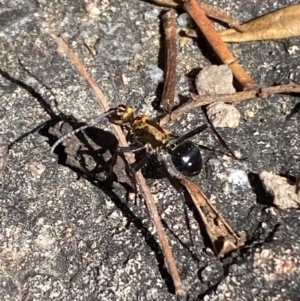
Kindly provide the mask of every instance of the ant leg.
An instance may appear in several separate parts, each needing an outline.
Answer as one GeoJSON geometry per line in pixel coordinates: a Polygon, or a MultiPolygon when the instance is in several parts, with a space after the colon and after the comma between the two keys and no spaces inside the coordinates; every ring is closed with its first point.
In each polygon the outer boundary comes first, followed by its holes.
{"type": "Polygon", "coordinates": [[[103,113],[94,119],[93,123],[82,126],[68,133],[57,140],[52,146],[50,150],[51,154],[52,154],[57,146],[65,140],[75,134],[95,125],[102,121],[104,118],[112,114],[115,110],[116,109],[111,109],[110,111],[103,113]]]}
{"type": "Polygon", "coordinates": [[[179,144],[185,140],[186,140],[204,131],[209,127],[208,124],[204,124],[190,131],[185,134],[184,134],[178,138],[175,142],[175,144],[179,144]]]}
{"type": "Polygon", "coordinates": [[[247,158],[237,158],[235,154],[229,147],[226,142],[222,137],[220,134],[212,124],[210,124],[210,127],[212,131],[217,138],[217,139],[222,146],[227,149],[233,158],[237,160],[243,160],[247,158]]]}
{"type": "MultiPolygon", "coordinates": [[[[129,176],[133,185],[135,195],[136,197],[138,192],[137,189],[137,184],[135,180],[134,173],[144,167],[147,163],[149,159],[149,154],[146,154],[140,161],[136,161],[136,162],[129,166],[129,176]]],[[[128,146],[130,147],[118,147],[115,153],[114,153],[110,167],[109,176],[113,171],[113,167],[115,164],[119,153],[132,152],[136,152],[146,148],[146,146],[139,147],[128,146]]],[[[135,197],[135,205],[137,200],[135,197]]]]}
{"type": "Polygon", "coordinates": [[[173,142],[169,144],[170,146],[177,145],[186,140],[204,131],[209,127],[208,124],[204,124],[186,133],[179,137],[175,135],[171,134],[169,135],[173,138],[176,138],[176,140],[172,141],[173,142]]]}
{"type": "MultiPolygon", "coordinates": [[[[143,168],[147,163],[150,157],[148,153],[140,160],[141,161],[136,162],[132,165],[130,167],[133,172],[135,172],[143,168]]],[[[142,145],[144,146],[134,146],[122,147],[118,147],[118,152],[122,153],[129,152],[137,152],[142,150],[147,149],[147,145],[142,145]]]]}
{"type": "Polygon", "coordinates": [[[144,167],[147,163],[150,157],[147,153],[140,161],[137,161],[131,165],[129,167],[131,173],[130,175],[132,184],[133,183],[135,195],[135,206],[137,202],[137,197],[138,193],[136,180],[134,176],[134,173],[144,167]]]}
{"type": "Polygon", "coordinates": [[[133,173],[134,172],[135,172],[143,168],[148,162],[150,157],[149,155],[145,155],[140,161],[137,161],[130,166],[130,167],[133,173]]]}
{"type": "MultiPolygon", "coordinates": [[[[190,131],[185,134],[184,134],[178,138],[174,142],[170,143],[170,146],[177,145],[184,141],[185,140],[190,138],[196,135],[197,134],[202,132],[209,128],[211,129],[213,133],[217,138],[218,142],[225,148],[226,148],[232,157],[237,160],[242,160],[238,158],[237,158],[233,151],[231,150],[225,141],[220,134],[216,129],[211,123],[208,119],[208,122],[190,131]]],[[[228,154],[220,150],[214,150],[202,145],[197,144],[199,147],[212,151],[219,152],[223,154],[228,154]]]]}
{"type": "Polygon", "coordinates": [[[208,125],[214,134],[217,138],[218,142],[225,148],[226,148],[232,157],[237,160],[244,160],[248,158],[237,158],[235,154],[230,148],[227,144],[226,142],[214,126],[208,117],[205,109],[202,108],[202,110],[203,114],[207,121],[208,125]]]}
{"type": "MultiPolygon", "coordinates": [[[[186,225],[189,233],[192,249],[194,246],[191,230],[191,226],[189,221],[187,208],[185,194],[185,190],[178,180],[177,180],[176,176],[170,173],[167,167],[167,163],[164,159],[162,155],[158,153],[157,158],[159,162],[164,175],[169,181],[179,194],[182,204],[185,217],[185,219],[186,225]]],[[[197,257],[194,253],[193,251],[189,250],[192,254],[193,256],[197,257]]],[[[174,170],[175,174],[176,173],[178,172],[174,170]]]]}
{"type": "MultiPolygon", "coordinates": [[[[140,145],[136,146],[118,146],[117,150],[114,152],[111,163],[109,173],[108,171],[108,175],[111,175],[113,171],[113,168],[116,163],[118,155],[119,154],[121,154],[129,152],[137,152],[147,148],[147,145],[138,146],[140,145]]],[[[144,167],[147,163],[149,159],[149,154],[146,154],[140,161],[136,162],[130,166],[130,169],[133,173],[139,170],[144,167]]]]}
{"type": "Polygon", "coordinates": [[[118,146],[117,148],[117,152],[120,153],[133,152],[137,152],[139,151],[147,148],[146,145],[142,145],[144,146],[118,146]]]}
{"type": "Polygon", "coordinates": [[[200,148],[213,152],[217,153],[215,152],[217,152],[224,155],[228,155],[229,154],[225,152],[217,149],[213,149],[203,145],[199,144],[197,144],[200,148]]]}

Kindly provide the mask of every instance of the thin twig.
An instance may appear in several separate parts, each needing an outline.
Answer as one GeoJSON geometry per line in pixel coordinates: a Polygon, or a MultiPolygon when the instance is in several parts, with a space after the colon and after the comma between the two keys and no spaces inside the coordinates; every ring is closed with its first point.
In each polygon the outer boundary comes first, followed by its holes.
{"type": "Polygon", "coordinates": [[[173,111],[170,115],[166,116],[160,120],[160,125],[163,126],[171,120],[175,120],[179,118],[183,114],[195,108],[210,104],[217,101],[221,101],[227,103],[232,104],[257,97],[261,98],[265,98],[270,95],[277,94],[300,93],[300,85],[294,84],[288,84],[284,85],[280,85],[276,86],[268,87],[252,90],[239,92],[232,94],[224,94],[214,95],[200,96],[190,92],[190,94],[193,100],[189,102],[184,104],[177,109],[173,111]]]}
{"type": "Polygon", "coordinates": [[[175,10],[171,7],[162,17],[165,36],[165,66],[164,70],[165,74],[164,87],[162,95],[161,103],[160,105],[163,110],[169,113],[172,109],[174,105],[175,92],[176,86],[176,64],[177,54],[176,35],[177,37],[176,27],[175,10]]]}
{"type": "Polygon", "coordinates": [[[243,29],[239,23],[225,13],[218,9],[213,6],[210,5],[203,2],[199,2],[199,3],[201,7],[204,11],[206,15],[210,18],[221,21],[228,24],[229,26],[234,28],[235,29],[239,32],[243,32],[243,29]]]}
{"type": "MultiPolygon", "coordinates": [[[[167,237],[163,228],[161,220],[159,214],[149,187],[146,184],[145,179],[140,171],[135,173],[135,180],[144,196],[146,204],[153,220],[155,225],[161,246],[174,283],[175,291],[177,295],[183,295],[185,294],[184,290],[176,265],[167,237]]],[[[72,62],[77,69],[80,74],[87,82],[90,86],[94,92],[104,110],[107,111],[109,110],[108,100],[97,85],[96,81],[92,77],[74,52],[67,45],[62,38],[52,35],[52,36],[59,46],[60,48],[67,56],[72,62]]],[[[128,146],[126,139],[120,127],[112,124],[112,129],[121,146],[128,146]]],[[[134,155],[131,153],[124,153],[125,157],[129,164],[133,164],[135,161],[134,155]]]]}
{"type": "Polygon", "coordinates": [[[180,0],[150,0],[154,3],[161,6],[177,8],[182,8],[182,1],[180,0]]]}
{"type": "Polygon", "coordinates": [[[3,171],[5,170],[6,166],[7,157],[8,151],[8,144],[5,136],[4,135],[0,135],[0,179],[1,179],[3,171]]]}
{"type": "Polygon", "coordinates": [[[209,43],[216,53],[222,62],[230,67],[235,78],[240,83],[244,90],[251,89],[256,86],[255,82],[246,72],[241,65],[237,63],[236,59],[222,40],[219,34],[215,29],[211,22],[206,16],[203,10],[199,4],[196,0],[183,0],[184,4],[184,9],[189,13],[204,35],[209,43]]]}
{"type": "Polygon", "coordinates": [[[292,84],[281,85],[270,87],[261,88],[259,92],[259,97],[266,97],[272,94],[276,94],[295,93],[300,93],[300,85],[298,84],[294,84],[290,83],[292,84]]]}
{"type": "MultiPolygon", "coordinates": [[[[239,23],[225,13],[211,5],[201,2],[199,2],[199,4],[202,8],[207,16],[216,20],[218,20],[228,24],[230,26],[241,32],[243,31],[239,23]]],[[[152,0],[152,2],[158,5],[168,7],[178,8],[183,9],[183,1],[181,0],[152,0]]]]}

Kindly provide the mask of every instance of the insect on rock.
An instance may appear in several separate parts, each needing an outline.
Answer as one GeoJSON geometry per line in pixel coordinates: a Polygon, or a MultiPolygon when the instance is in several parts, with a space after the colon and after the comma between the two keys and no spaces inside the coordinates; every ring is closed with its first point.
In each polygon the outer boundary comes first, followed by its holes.
{"type": "Polygon", "coordinates": [[[93,124],[83,126],[65,135],[55,142],[51,149],[52,153],[59,144],[69,137],[90,127],[106,118],[113,124],[125,127],[132,138],[132,144],[128,147],[118,147],[117,152],[137,152],[142,150],[146,150],[146,156],[132,168],[136,171],[141,169],[148,161],[152,155],[157,155],[161,159],[160,152],[163,150],[170,154],[172,162],[177,170],[185,176],[194,176],[200,173],[202,166],[202,158],[199,146],[190,140],[187,139],[208,128],[207,123],[178,138],[170,134],[170,132],[162,127],[147,115],[137,115],[135,116],[133,108],[123,105],[119,105],[118,107],[113,108],[97,117],[93,124]]]}

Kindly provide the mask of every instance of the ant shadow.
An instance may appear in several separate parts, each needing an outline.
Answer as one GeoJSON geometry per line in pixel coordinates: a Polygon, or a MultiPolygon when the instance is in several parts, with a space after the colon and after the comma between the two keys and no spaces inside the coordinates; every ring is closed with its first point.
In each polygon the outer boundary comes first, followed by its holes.
{"type": "MultiPolygon", "coordinates": [[[[172,279],[166,267],[163,252],[159,244],[156,239],[142,221],[120,198],[113,190],[116,177],[115,175],[104,179],[103,174],[108,170],[108,163],[104,155],[108,152],[110,154],[116,151],[117,143],[115,136],[108,132],[95,128],[84,130],[84,134],[80,133],[75,136],[79,147],[75,145],[70,147],[67,153],[65,147],[59,145],[55,152],[58,156],[58,164],[65,166],[77,173],[78,177],[83,177],[95,186],[103,191],[128,220],[128,225],[133,224],[141,233],[146,243],[155,255],[159,271],[166,284],[169,292],[174,294],[175,290],[172,279]],[[88,143],[91,139],[98,148],[97,151],[88,143]],[[90,169],[92,165],[91,161],[93,161],[94,167],[90,169]],[[72,153],[78,149],[78,153],[72,153]],[[85,134],[89,139],[87,142],[85,134]]],[[[49,120],[40,124],[28,132],[23,134],[10,144],[7,149],[9,149],[30,135],[36,132],[43,136],[48,138],[49,146],[53,145],[56,140],[63,135],[61,123],[67,124],[67,128],[77,128],[84,124],[78,122],[73,118],[62,113],[56,114],[46,99],[31,86],[20,80],[13,77],[7,72],[0,68],[0,75],[15,85],[20,87],[29,93],[34,99],[40,105],[50,118],[49,120]]],[[[121,184],[128,193],[133,191],[132,186],[125,182],[121,184]]],[[[28,73],[30,71],[23,69],[28,73]]]]}
{"type": "MultiPolygon", "coordinates": [[[[117,150],[118,142],[115,136],[110,132],[97,128],[92,127],[84,130],[84,133],[80,132],[69,138],[72,142],[63,141],[68,146],[58,145],[54,152],[58,155],[58,163],[69,168],[77,173],[78,177],[83,177],[95,186],[103,191],[113,202],[115,207],[119,209],[127,220],[127,227],[132,224],[140,231],[147,244],[156,256],[159,271],[166,284],[170,293],[175,293],[175,288],[171,277],[165,265],[164,255],[160,246],[156,239],[151,233],[141,220],[119,196],[113,189],[125,190],[127,195],[136,191],[132,186],[130,176],[130,171],[121,153],[120,155],[121,159],[117,161],[111,174],[111,166],[112,158],[117,150]]],[[[61,134],[62,128],[59,123],[52,127],[45,127],[39,131],[41,135],[48,137],[50,141],[57,140],[60,136],[66,134],[65,129],[68,133],[84,124],[68,120],[68,124],[61,134]],[[59,137],[55,135],[60,131],[59,137]]]]}

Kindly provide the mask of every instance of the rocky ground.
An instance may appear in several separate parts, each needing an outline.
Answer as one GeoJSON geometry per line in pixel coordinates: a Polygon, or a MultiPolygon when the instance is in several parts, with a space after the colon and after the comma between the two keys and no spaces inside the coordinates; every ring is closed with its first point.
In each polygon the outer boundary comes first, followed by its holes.
{"type": "MultiPolygon", "coordinates": [[[[60,134],[71,130],[74,123],[90,121],[103,112],[92,91],[67,58],[58,48],[52,35],[61,35],[82,60],[108,98],[112,107],[122,103],[134,106],[137,112],[156,117],[160,114],[155,108],[161,92],[161,70],[164,64],[160,15],[165,9],[143,1],[98,0],[92,3],[98,9],[90,11],[85,1],[1,0],[0,5],[0,120],[0,150],[5,166],[0,175],[0,242],[0,300],[175,300],[174,290],[155,231],[142,197],[135,194],[122,162],[118,163],[115,176],[106,180],[102,166],[117,143],[106,123],[87,132],[93,143],[87,143],[87,137],[82,135],[72,137],[67,147],[59,146],[54,154],[49,153],[51,146],[60,134]],[[96,167],[98,172],[96,176],[90,170],[96,167]]],[[[236,106],[242,116],[239,128],[222,128],[220,132],[231,149],[239,151],[247,160],[239,161],[204,150],[204,170],[194,180],[211,198],[213,203],[234,229],[246,231],[248,238],[246,246],[221,260],[211,254],[209,244],[192,206],[188,208],[191,235],[194,243],[192,247],[183,207],[177,192],[164,177],[156,172],[155,162],[149,165],[144,172],[164,222],[181,277],[188,292],[188,300],[299,300],[300,285],[299,278],[300,219],[298,209],[282,209],[272,206],[272,199],[263,189],[259,177],[262,170],[286,176],[292,181],[299,175],[300,162],[299,153],[299,96],[274,95],[264,99],[257,98],[245,101],[236,106]],[[229,180],[231,170],[241,170],[247,173],[249,182],[236,184],[229,180]]],[[[242,65],[261,86],[300,81],[299,57],[300,53],[300,38],[282,40],[233,44],[230,47],[242,65]]],[[[193,80],[195,71],[218,62],[204,40],[181,37],[178,48],[178,67],[177,96],[194,89],[193,80]]],[[[298,2],[293,0],[281,1],[247,1],[220,0],[206,2],[222,9],[242,23],[262,14],[298,2]]],[[[198,107],[168,125],[168,129],[179,135],[205,122],[203,112],[198,107]]],[[[209,130],[193,139],[214,149],[220,147],[209,130]]],[[[177,104],[184,99],[177,97],[177,104]]]]}

